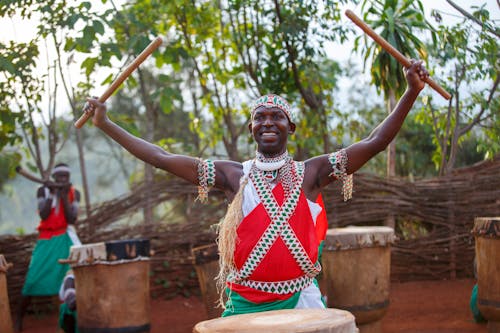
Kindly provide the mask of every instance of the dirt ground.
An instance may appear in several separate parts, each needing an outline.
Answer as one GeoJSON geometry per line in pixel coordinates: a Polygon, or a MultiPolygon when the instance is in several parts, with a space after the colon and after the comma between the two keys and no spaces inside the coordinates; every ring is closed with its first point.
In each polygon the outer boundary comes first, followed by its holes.
{"type": "MultiPolygon", "coordinates": [[[[411,333],[487,333],[487,325],[474,323],[469,307],[470,294],[474,283],[473,280],[466,279],[464,280],[408,282],[404,283],[392,283],[390,293],[390,304],[387,312],[382,321],[382,328],[384,333],[404,332],[411,333]]],[[[195,324],[206,319],[206,311],[200,298],[194,296],[189,298],[178,297],[172,300],[152,300],[151,327],[151,333],[190,333],[195,324]]],[[[57,333],[57,313],[39,316],[26,316],[23,333],[57,333]]]]}

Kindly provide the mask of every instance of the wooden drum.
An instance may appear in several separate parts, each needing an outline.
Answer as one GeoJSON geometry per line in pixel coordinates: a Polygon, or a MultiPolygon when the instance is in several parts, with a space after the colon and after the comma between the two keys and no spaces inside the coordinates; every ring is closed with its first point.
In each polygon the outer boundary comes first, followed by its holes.
{"type": "Polygon", "coordinates": [[[237,315],[204,321],[197,324],[192,331],[195,333],[228,333],[232,332],[245,333],[267,332],[278,333],[292,333],[296,332],[307,333],[357,333],[358,331],[355,325],[354,316],[350,313],[346,311],[335,309],[298,309],[296,310],[279,310],[256,313],[237,315]]]}
{"type": "Polygon", "coordinates": [[[488,319],[488,332],[500,332],[500,217],[480,217],[475,219],[472,232],[475,237],[475,250],[477,266],[478,292],[478,296],[477,301],[479,309],[484,318],[488,319]]]}
{"type": "Polygon", "coordinates": [[[106,333],[129,333],[150,332],[150,308],[149,275],[150,265],[148,240],[124,240],[101,243],[89,244],[71,247],[70,252],[71,266],[75,276],[76,302],[78,328],[81,333],[99,332],[106,333]]]}
{"type": "Polygon", "coordinates": [[[323,252],[323,270],[325,282],[328,307],[343,309],[352,313],[355,317],[356,323],[362,333],[373,332],[381,332],[381,319],[386,313],[389,303],[390,269],[390,246],[395,240],[393,229],[388,227],[348,227],[328,229],[323,252]]]}
{"type": "Polygon", "coordinates": [[[10,308],[8,293],[7,282],[7,276],[6,278],[7,270],[13,265],[7,262],[3,255],[0,255],[0,332],[4,333],[10,333],[14,332],[13,327],[10,308]]]}
{"type": "Polygon", "coordinates": [[[196,271],[203,300],[207,313],[209,319],[220,317],[223,311],[222,307],[218,307],[219,300],[219,296],[216,285],[215,279],[219,272],[218,253],[218,248],[216,244],[207,245],[196,247],[192,249],[193,263],[196,271]]]}

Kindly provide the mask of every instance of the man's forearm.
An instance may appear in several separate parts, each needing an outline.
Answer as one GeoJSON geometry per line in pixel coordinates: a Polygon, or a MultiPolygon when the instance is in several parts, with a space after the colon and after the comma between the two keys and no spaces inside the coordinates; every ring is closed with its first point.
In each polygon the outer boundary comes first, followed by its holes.
{"type": "Polygon", "coordinates": [[[133,155],[141,160],[154,166],[157,166],[155,157],[159,154],[165,154],[165,152],[159,147],[149,142],[135,136],[131,134],[110,120],[108,119],[99,126],[99,128],[133,155]]]}
{"type": "Polygon", "coordinates": [[[39,214],[40,218],[43,220],[47,219],[50,214],[50,213],[52,206],[52,198],[48,198],[44,199],[42,198],[37,199],[39,200],[38,206],[39,214]]]}

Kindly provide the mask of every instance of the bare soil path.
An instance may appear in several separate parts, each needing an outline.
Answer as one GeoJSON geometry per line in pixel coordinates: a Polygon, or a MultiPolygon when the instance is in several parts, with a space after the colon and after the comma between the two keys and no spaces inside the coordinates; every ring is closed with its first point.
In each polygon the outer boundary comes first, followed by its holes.
{"type": "MultiPolygon", "coordinates": [[[[390,300],[390,305],[386,314],[382,321],[383,333],[389,333],[403,332],[408,333],[487,333],[487,325],[474,323],[469,307],[469,300],[474,281],[470,279],[462,280],[438,281],[425,281],[398,283],[391,283],[390,300]]],[[[169,300],[152,300],[151,307],[151,333],[190,333],[195,324],[206,319],[206,312],[200,297],[193,297],[188,298],[180,297],[169,300]]],[[[57,333],[57,313],[51,313],[40,316],[26,316],[23,333],[57,333]]]]}

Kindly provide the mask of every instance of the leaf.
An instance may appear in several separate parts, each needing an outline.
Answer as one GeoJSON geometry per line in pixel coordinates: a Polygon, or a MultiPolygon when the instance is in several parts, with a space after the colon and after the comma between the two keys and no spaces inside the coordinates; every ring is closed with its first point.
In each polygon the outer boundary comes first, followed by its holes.
{"type": "Polygon", "coordinates": [[[89,57],[82,62],[81,67],[81,68],[85,70],[85,73],[88,77],[93,72],[98,59],[97,58],[89,57]]]}
{"type": "Polygon", "coordinates": [[[107,85],[112,83],[113,81],[114,76],[113,74],[109,74],[101,83],[101,85],[107,85]]]}
{"type": "Polygon", "coordinates": [[[16,69],[12,63],[7,59],[3,57],[0,57],[0,71],[6,71],[10,73],[11,74],[16,74],[16,69]]]}
{"type": "Polygon", "coordinates": [[[104,25],[98,20],[94,20],[93,23],[93,28],[95,32],[101,35],[103,35],[105,31],[104,25]]]}
{"type": "Polygon", "coordinates": [[[81,2],[79,7],[80,9],[84,9],[84,8],[88,10],[92,9],[91,8],[91,2],[85,1],[83,2],[81,2]]]}

